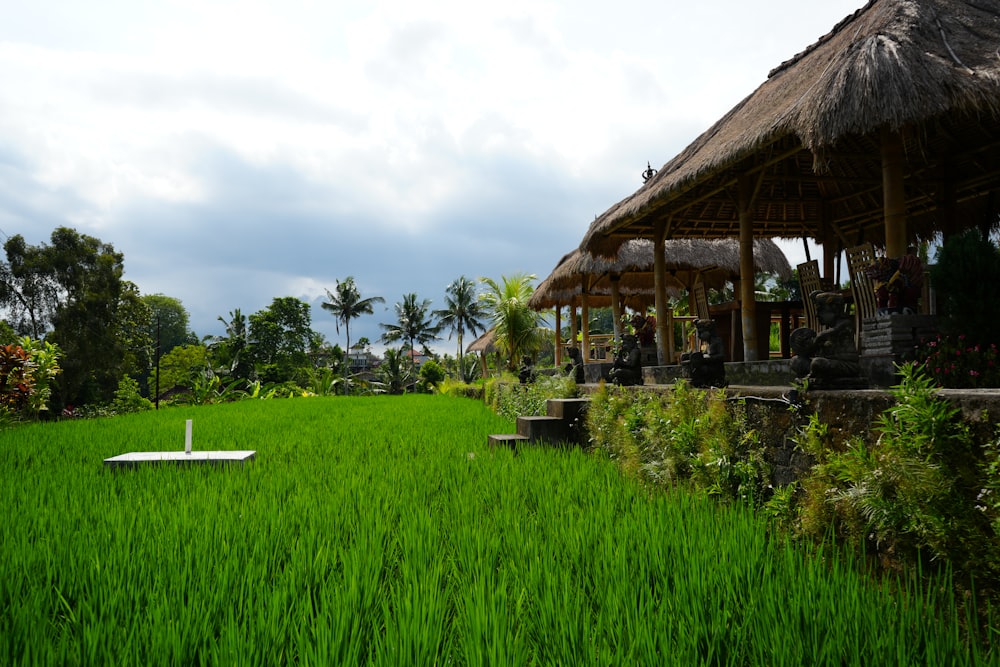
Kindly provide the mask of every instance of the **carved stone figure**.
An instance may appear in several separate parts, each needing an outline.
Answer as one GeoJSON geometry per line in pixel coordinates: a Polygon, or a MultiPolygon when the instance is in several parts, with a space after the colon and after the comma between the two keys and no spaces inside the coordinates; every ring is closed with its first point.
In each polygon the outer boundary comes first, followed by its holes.
{"type": "Polygon", "coordinates": [[[711,387],[724,387],[727,383],[725,377],[725,345],[717,332],[714,320],[708,319],[699,319],[694,322],[697,332],[699,344],[702,349],[681,355],[681,363],[685,375],[693,386],[702,388],[711,387]]]}
{"type": "Polygon", "coordinates": [[[585,381],[585,376],[582,357],[579,348],[575,346],[567,347],[567,353],[571,361],[564,366],[565,372],[571,376],[577,384],[583,384],[585,381]]]}
{"type": "Polygon", "coordinates": [[[534,381],[535,375],[534,367],[530,356],[526,355],[522,357],[522,362],[519,371],[519,380],[521,384],[526,384],[534,381]]]}
{"type": "Polygon", "coordinates": [[[807,327],[798,328],[790,336],[790,347],[794,354],[791,365],[797,377],[808,378],[811,388],[827,389],[863,387],[867,384],[861,376],[859,356],[856,346],[853,318],[845,312],[843,295],[838,292],[815,291],[808,296],[815,303],[818,321],[828,328],[819,332],[807,327]]]}
{"type": "Polygon", "coordinates": [[[622,336],[622,346],[613,363],[612,368],[608,375],[609,381],[620,386],[642,385],[643,381],[641,369],[641,355],[637,345],[637,338],[633,335],[627,334],[622,336]]]}

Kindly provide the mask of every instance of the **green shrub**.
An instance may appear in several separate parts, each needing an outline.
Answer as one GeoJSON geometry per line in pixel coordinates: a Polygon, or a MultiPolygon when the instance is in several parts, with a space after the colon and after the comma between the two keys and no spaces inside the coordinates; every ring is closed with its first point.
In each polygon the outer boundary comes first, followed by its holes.
{"type": "Polygon", "coordinates": [[[593,395],[588,415],[588,427],[594,447],[602,450],[628,470],[655,484],[667,486],[688,482],[712,494],[731,499],[738,498],[756,507],[766,500],[769,472],[761,450],[756,444],[756,432],[747,425],[743,405],[727,403],[724,391],[708,391],[694,388],[682,381],[675,384],[672,393],[660,394],[604,386],[593,395]]]}
{"type": "Polygon", "coordinates": [[[431,391],[443,381],[447,376],[447,374],[442,366],[432,359],[426,361],[420,366],[419,375],[421,388],[425,391],[431,391]]]}
{"type": "Polygon", "coordinates": [[[491,378],[484,383],[484,400],[497,414],[513,420],[520,416],[544,415],[546,408],[546,400],[550,398],[571,398],[576,396],[578,391],[576,384],[571,377],[560,375],[541,375],[532,383],[520,384],[517,378],[510,373],[505,373],[499,377],[491,378]]]}
{"type": "Polygon", "coordinates": [[[1000,282],[1000,250],[978,230],[971,230],[963,234],[949,238],[938,251],[935,264],[930,270],[932,283],[936,293],[940,327],[943,333],[954,338],[964,334],[968,345],[988,346],[992,343],[1000,344],[1000,310],[994,307],[997,286],[1000,282]]]}
{"type": "Polygon", "coordinates": [[[153,409],[153,403],[147,399],[141,396],[138,382],[129,376],[125,376],[120,380],[112,402],[110,408],[114,414],[125,414],[153,409]]]}
{"type": "Polygon", "coordinates": [[[998,545],[984,512],[976,507],[984,489],[982,465],[977,465],[967,425],[962,421],[960,411],[938,396],[933,381],[914,364],[900,366],[901,383],[891,390],[897,403],[877,418],[878,441],[872,448],[855,439],[844,452],[827,452],[805,483],[806,495],[803,528],[819,537],[832,525],[839,536],[879,554],[884,562],[912,562],[926,558],[949,563],[961,571],[983,574],[992,567],[984,556],[998,545]]]}

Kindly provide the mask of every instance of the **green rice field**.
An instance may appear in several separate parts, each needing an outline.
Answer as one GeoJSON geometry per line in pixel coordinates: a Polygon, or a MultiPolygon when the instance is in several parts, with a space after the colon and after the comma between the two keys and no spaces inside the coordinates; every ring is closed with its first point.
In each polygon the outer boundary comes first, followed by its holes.
{"type": "Polygon", "coordinates": [[[690,494],[649,492],[606,460],[575,450],[525,448],[518,453],[487,450],[487,434],[513,431],[514,426],[472,399],[413,395],[251,401],[215,406],[170,409],[110,419],[37,424],[0,432],[0,663],[7,665],[284,665],[974,665],[991,663],[979,640],[967,641],[965,623],[951,602],[947,580],[923,589],[902,582],[877,586],[832,550],[810,554],[771,536],[761,518],[690,494]],[[102,459],[131,451],[183,449],[186,419],[193,419],[194,449],[255,449],[257,459],[244,466],[149,466],[127,471],[106,471],[102,459]]]}

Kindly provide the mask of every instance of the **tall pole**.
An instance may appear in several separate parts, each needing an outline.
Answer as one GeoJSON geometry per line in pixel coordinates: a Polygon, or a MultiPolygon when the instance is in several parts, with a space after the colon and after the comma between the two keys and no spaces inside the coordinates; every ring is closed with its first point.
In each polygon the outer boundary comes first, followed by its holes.
{"type": "Polygon", "coordinates": [[[904,179],[905,169],[905,156],[901,133],[884,128],[881,134],[881,147],[883,186],[883,198],[886,246],[886,257],[897,258],[906,254],[907,246],[907,229],[904,179]]]}
{"type": "Polygon", "coordinates": [[[154,401],[155,409],[159,410],[160,386],[159,382],[160,378],[160,367],[161,345],[161,330],[159,313],[157,313],[156,326],[156,337],[155,360],[156,375],[155,382],[155,397],[154,401]]]}
{"type": "Polygon", "coordinates": [[[740,298],[744,353],[744,361],[757,361],[757,351],[756,314],[753,245],[753,183],[749,176],[744,175],[739,177],[739,241],[740,263],[740,298]]]}
{"type": "Polygon", "coordinates": [[[666,287],[666,272],[665,249],[666,223],[660,223],[656,226],[654,238],[654,302],[656,314],[656,332],[658,365],[665,365],[673,363],[673,332],[672,315],[667,308],[666,287]]]}

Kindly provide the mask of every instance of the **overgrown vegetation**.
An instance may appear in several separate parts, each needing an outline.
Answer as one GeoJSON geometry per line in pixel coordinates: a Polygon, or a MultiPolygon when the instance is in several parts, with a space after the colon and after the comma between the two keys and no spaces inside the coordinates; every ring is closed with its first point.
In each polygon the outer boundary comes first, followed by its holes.
{"type": "Polygon", "coordinates": [[[519,416],[531,416],[544,415],[546,411],[546,400],[550,398],[572,398],[577,396],[577,385],[571,376],[560,374],[538,376],[534,382],[520,385],[518,378],[510,373],[505,373],[497,377],[491,378],[484,383],[483,392],[484,401],[498,414],[507,419],[514,420],[519,416]]]}
{"type": "Polygon", "coordinates": [[[781,523],[795,537],[818,544],[832,535],[857,553],[893,571],[954,570],[968,592],[978,587],[982,597],[995,596],[1000,578],[1000,501],[1000,444],[974,442],[958,410],[936,395],[936,385],[912,363],[900,368],[902,382],[891,391],[897,403],[877,419],[878,441],[870,446],[859,436],[841,450],[831,447],[827,426],[807,410],[798,418],[797,448],[813,457],[816,465],[795,484],[772,489],[767,448],[758,443],[758,425],[747,421],[745,404],[726,400],[723,394],[692,389],[681,381],[670,393],[630,392],[605,387],[594,394],[587,420],[593,446],[647,482],[661,486],[701,489],[725,500],[739,500],[781,523]]]}

